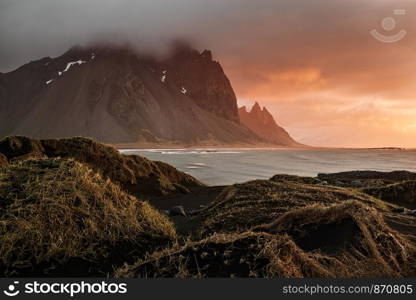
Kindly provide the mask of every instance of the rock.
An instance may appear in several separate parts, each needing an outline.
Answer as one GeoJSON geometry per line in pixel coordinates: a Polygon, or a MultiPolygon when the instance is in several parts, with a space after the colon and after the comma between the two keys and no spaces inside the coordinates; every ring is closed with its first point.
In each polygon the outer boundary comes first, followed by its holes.
{"type": "Polygon", "coordinates": [[[169,214],[171,216],[180,216],[187,217],[187,214],[183,206],[175,206],[170,209],[169,214]]]}
{"type": "Polygon", "coordinates": [[[193,100],[199,107],[221,118],[237,123],[239,123],[239,116],[236,96],[229,80],[220,64],[216,61],[212,60],[212,51],[206,50],[201,53],[192,48],[189,44],[179,42],[174,45],[172,52],[162,64],[167,72],[167,83],[176,86],[177,91],[185,88],[187,96],[193,100]]]}
{"type": "Polygon", "coordinates": [[[338,186],[342,186],[346,185],[342,182],[337,180],[334,182],[334,185],[338,186]]]}
{"type": "Polygon", "coordinates": [[[200,214],[202,210],[200,209],[198,210],[192,210],[188,211],[188,215],[190,216],[194,216],[199,214],[199,212],[200,214]]]}
{"type": "Polygon", "coordinates": [[[416,210],[409,210],[411,211],[407,211],[403,214],[410,216],[416,216],[416,210]]]}
{"type": "Polygon", "coordinates": [[[395,208],[391,210],[392,212],[397,213],[405,213],[406,209],[405,211],[405,208],[401,207],[397,208],[395,208]]]}
{"type": "Polygon", "coordinates": [[[170,215],[170,211],[168,210],[163,210],[161,211],[164,215],[169,216],[170,215]]]}

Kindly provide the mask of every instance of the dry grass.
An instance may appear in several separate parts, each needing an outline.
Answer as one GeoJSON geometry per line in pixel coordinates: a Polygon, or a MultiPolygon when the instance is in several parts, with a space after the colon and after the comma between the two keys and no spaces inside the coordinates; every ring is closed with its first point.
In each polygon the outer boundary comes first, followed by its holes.
{"type": "Polygon", "coordinates": [[[410,180],[416,180],[416,173],[405,171],[380,172],[377,171],[349,171],[347,172],[343,172],[327,174],[318,174],[318,178],[322,180],[326,180],[330,181],[335,180],[349,181],[358,180],[362,181],[371,180],[382,180],[388,182],[396,182],[410,180]]]}
{"type": "Polygon", "coordinates": [[[320,205],[309,206],[288,212],[270,224],[254,227],[253,231],[266,232],[272,234],[288,234],[301,249],[313,255],[317,262],[325,266],[328,271],[340,277],[389,277],[412,276],[416,275],[416,267],[413,257],[415,253],[415,248],[406,238],[386,225],[381,213],[377,210],[357,201],[349,201],[328,207],[320,205]]]}
{"type": "Polygon", "coordinates": [[[130,278],[176,277],[181,278],[230,277],[253,278],[309,277],[320,278],[343,277],[410,277],[415,275],[416,268],[413,257],[415,253],[414,247],[404,238],[385,224],[377,210],[356,201],[349,201],[342,204],[326,207],[315,205],[287,212],[270,224],[256,227],[251,231],[238,234],[216,234],[197,242],[190,241],[183,246],[178,246],[152,254],[147,260],[140,260],[132,265],[127,265],[117,270],[115,274],[119,277],[130,278]]]}
{"type": "Polygon", "coordinates": [[[314,204],[329,205],[343,202],[349,200],[356,200],[371,206],[376,207],[382,210],[389,208],[389,204],[383,202],[370,196],[351,189],[329,186],[321,186],[309,184],[305,184],[294,181],[270,180],[258,180],[240,184],[234,185],[227,188],[216,198],[208,208],[203,211],[202,216],[204,220],[201,230],[201,235],[206,236],[214,232],[222,233],[241,232],[248,230],[253,226],[270,223],[283,214],[294,209],[312,205],[314,204]]]}
{"type": "Polygon", "coordinates": [[[20,160],[30,158],[38,158],[45,157],[54,158],[58,157],[65,158],[72,158],[87,165],[105,178],[110,178],[112,182],[120,184],[125,190],[137,195],[165,195],[177,192],[187,192],[189,188],[203,186],[201,182],[169,165],[159,162],[154,162],[140,156],[129,156],[120,154],[115,148],[98,143],[90,139],[78,137],[65,139],[35,140],[25,137],[7,137],[0,141],[0,153],[2,153],[10,160],[20,160]]]}
{"type": "Polygon", "coordinates": [[[0,153],[0,168],[4,167],[8,165],[8,161],[7,157],[0,153]]]}
{"type": "Polygon", "coordinates": [[[171,242],[176,238],[175,229],[170,222],[147,204],[123,192],[120,187],[101,177],[86,166],[72,160],[54,159],[43,159],[18,162],[0,170],[0,256],[0,275],[5,276],[91,276],[111,272],[113,267],[135,258],[142,257],[147,253],[171,242]]]}
{"type": "Polygon", "coordinates": [[[320,180],[315,178],[309,177],[305,177],[293,175],[282,174],[278,174],[278,175],[273,176],[270,180],[274,182],[294,182],[306,184],[320,184],[321,182],[320,180]]]}
{"type": "MultiPolygon", "coordinates": [[[[186,190],[202,183],[162,162],[153,162],[138,156],[123,156],[116,149],[82,138],[37,141],[19,136],[0,140],[0,241],[0,276],[92,276],[115,275],[119,277],[169,277],[192,278],[215,277],[258,277],[262,278],[295,277],[416,277],[415,245],[408,240],[414,236],[414,219],[396,213],[392,204],[379,200],[373,196],[398,204],[396,197],[413,203],[414,180],[397,183],[380,188],[363,189],[368,195],[357,189],[323,185],[321,181],[313,178],[277,174],[271,180],[258,180],[226,187],[195,219],[202,224],[194,236],[196,240],[179,244],[173,224],[146,203],[124,192],[125,189],[134,194],[167,194],[186,190]],[[384,219],[400,233],[385,224],[384,219]]],[[[342,174],[350,179],[360,176],[372,184],[412,176],[406,172],[387,173],[388,179],[380,179],[381,174],[353,172],[342,174]]]]}
{"type": "Polygon", "coordinates": [[[133,278],[159,278],[163,277],[190,278],[221,278],[238,277],[243,278],[252,277],[257,278],[292,277],[333,277],[323,267],[313,261],[286,236],[279,236],[263,233],[246,232],[239,234],[217,234],[198,242],[190,242],[182,247],[177,247],[153,254],[150,258],[130,266],[125,266],[116,271],[116,277],[133,278]]]}

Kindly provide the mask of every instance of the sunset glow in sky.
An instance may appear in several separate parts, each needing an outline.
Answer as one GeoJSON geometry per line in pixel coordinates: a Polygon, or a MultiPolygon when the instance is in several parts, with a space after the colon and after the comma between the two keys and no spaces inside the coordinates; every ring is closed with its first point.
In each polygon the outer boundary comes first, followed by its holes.
{"type": "Polygon", "coordinates": [[[287,129],[294,138],[305,144],[324,146],[365,147],[416,147],[416,0],[410,0],[226,0],[178,0],[172,1],[92,0],[86,5],[82,0],[66,1],[39,0],[35,2],[26,0],[3,0],[0,5],[0,33],[2,48],[0,52],[0,72],[6,72],[32,59],[59,55],[75,44],[86,44],[111,32],[113,38],[123,36],[143,47],[159,50],[173,37],[191,40],[198,49],[212,49],[215,58],[221,62],[235,89],[240,105],[249,105],[257,101],[268,108],[275,116],[278,123],[287,129]],[[382,43],[369,34],[374,29],[388,38],[406,29],[407,35],[396,43],[382,43]],[[396,9],[405,10],[405,14],[394,15],[396,9]],[[77,11],[76,16],[67,11],[77,11]]]}
{"type": "Polygon", "coordinates": [[[387,146],[416,147],[416,15],[416,1],[406,1],[401,5],[394,1],[384,1],[385,5],[381,5],[382,1],[366,1],[370,3],[380,3],[374,7],[370,5],[342,4],[333,0],[334,4],[321,10],[304,11],[302,17],[292,19],[288,15],[286,21],[277,20],[272,16],[263,19],[265,30],[262,34],[257,34],[256,43],[223,58],[225,68],[228,72],[235,88],[241,105],[251,105],[255,100],[269,108],[280,125],[286,128],[299,141],[310,145],[356,147],[382,147],[387,146]],[[373,38],[368,32],[374,28],[386,35],[396,34],[402,29],[407,30],[407,37],[396,43],[383,43],[373,38]],[[385,31],[379,23],[389,15],[397,19],[396,30],[385,31]],[[407,10],[406,16],[394,16],[393,10],[396,6],[407,10]],[[306,27],[306,20],[314,20],[306,27]]]}

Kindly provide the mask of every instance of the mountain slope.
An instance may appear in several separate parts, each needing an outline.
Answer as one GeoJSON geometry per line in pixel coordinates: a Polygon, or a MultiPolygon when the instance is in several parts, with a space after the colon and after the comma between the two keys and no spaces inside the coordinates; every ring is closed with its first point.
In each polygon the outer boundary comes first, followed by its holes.
{"type": "Polygon", "coordinates": [[[12,72],[0,75],[0,136],[11,135],[25,135],[37,138],[50,138],[74,136],[88,136],[103,142],[116,143],[151,142],[161,142],[165,141],[195,144],[206,142],[211,144],[226,143],[255,143],[260,140],[254,133],[239,124],[238,112],[234,93],[229,82],[218,63],[213,61],[208,52],[199,53],[190,49],[181,49],[162,62],[139,55],[128,47],[112,47],[84,48],[76,47],[57,58],[45,58],[27,64],[12,72]]]}
{"type": "Polygon", "coordinates": [[[262,110],[260,106],[257,101],[249,113],[244,105],[239,110],[239,114],[241,123],[247,127],[255,133],[264,140],[270,143],[279,145],[283,146],[287,146],[298,147],[302,145],[297,142],[290,136],[286,130],[279,126],[277,124],[273,117],[270,113],[265,107],[262,110]]]}

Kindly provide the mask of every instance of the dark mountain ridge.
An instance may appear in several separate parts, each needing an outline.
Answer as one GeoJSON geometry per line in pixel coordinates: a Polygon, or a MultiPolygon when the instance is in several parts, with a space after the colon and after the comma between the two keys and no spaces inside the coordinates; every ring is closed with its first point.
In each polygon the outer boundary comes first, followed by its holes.
{"type": "Polygon", "coordinates": [[[264,140],[269,143],[283,146],[298,147],[302,147],[304,146],[294,140],[285,129],[279,126],[272,115],[265,107],[261,108],[257,101],[249,112],[245,106],[244,106],[239,109],[239,114],[241,123],[247,127],[256,134],[264,140]]]}
{"type": "Polygon", "coordinates": [[[21,135],[44,139],[77,136],[86,136],[108,143],[160,144],[175,143],[182,145],[223,145],[227,144],[252,145],[271,142],[241,123],[236,97],[230,82],[220,64],[212,58],[211,52],[207,50],[200,52],[182,44],[177,44],[169,56],[159,59],[153,56],[140,54],[131,47],[123,46],[74,47],[57,58],[44,58],[26,64],[14,71],[0,75],[0,136],[21,135]]]}
{"type": "Polygon", "coordinates": [[[260,138],[239,124],[238,113],[234,93],[229,82],[218,63],[214,61],[204,53],[200,54],[193,50],[184,50],[180,59],[174,60],[177,54],[156,65],[145,57],[143,59],[129,47],[111,48],[107,47],[93,48],[74,47],[59,58],[45,58],[27,64],[12,72],[0,75],[0,136],[16,134],[26,135],[38,138],[50,138],[72,136],[88,136],[104,142],[140,142],[175,141],[196,143],[207,141],[223,143],[242,142],[257,142],[260,138]],[[187,68],[206,70],[196,77],[187,68]],[[210,103],[213,98],[217,99],[219,103],[210,103]]]}

